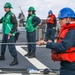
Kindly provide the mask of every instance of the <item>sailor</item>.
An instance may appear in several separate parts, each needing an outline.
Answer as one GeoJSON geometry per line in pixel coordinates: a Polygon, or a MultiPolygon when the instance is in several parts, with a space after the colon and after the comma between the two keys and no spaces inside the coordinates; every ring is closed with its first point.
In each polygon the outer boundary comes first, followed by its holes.
{"type": "MultiPolygon", "coordinates": [[[[8,1],[4,6],[4,11],[6,12],[4,16],[0,19],[0,23],[2,23],[3,32],[3,36],[2,43],[6,43],[6,44],[2,44],[1,47],[1,53],[0,60],[5,60],[5,53],[7,43],[14,43],[15,42],[14,39],[16,33],[17,27],[17,22],[16,18],[14,14],[11,10],[12,6],[8,1]]],[[[10,66],[13,66],[18,64],[17,53],[15,46],[15,44],[8,44],[8,48],[10,53],[13,58],[13,60],[10,64],[10,66]]]]}

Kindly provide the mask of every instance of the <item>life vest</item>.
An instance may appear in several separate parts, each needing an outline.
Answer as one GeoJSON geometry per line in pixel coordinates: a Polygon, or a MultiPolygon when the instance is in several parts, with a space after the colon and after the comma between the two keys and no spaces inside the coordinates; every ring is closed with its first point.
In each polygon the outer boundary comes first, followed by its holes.
{"type": "Polygon", "coordinates": [[[49,23],[54,24],[54,21],[55,15],[53,14],[49,16],[48,17],[46,21],[46,23],[49,23]]]}
{"type": "MultiPolygon", "coordinates": [[[[64,52],[62,53],[57,53],[57,52],[53,50],[52,52],[52,56],[51,56],[53,61],[67,61],[71,62],[75,61],[75,47],[72,47],[70,48],[64,52]]],[[[69,30],[74,29],[75,31],[75,23],[71,23],[73,24],[65,25],[67,24],[63,25],[63,26],[58,35],[57,40],[58,43],[61,43],[62,39],[64,39],[66,35],[69,30]]]]}
{"type": "Polygon", "coordinates": [[[32,32],[37,29],[35,28],[37,27],[33,27],[34,24],[32,24],[32,19],[33,19],[35,15],[33,13],[28,19],[27,17],[26,23],[26,27],[25,27],[27,32],[32,32]]]}
{"type": "MultiPolygon", "coordinates": [[[[12,28],[13,28],[13,24],[10,19],[13,14],[11,11],[7,13],[7,15],[6,13],[2,19],[3,26],[2,24],[3,32],[5,34],[9,34],[12,28]]],[[[11,35],[15,36],[16,32],[16,31],[11,35]]]]}

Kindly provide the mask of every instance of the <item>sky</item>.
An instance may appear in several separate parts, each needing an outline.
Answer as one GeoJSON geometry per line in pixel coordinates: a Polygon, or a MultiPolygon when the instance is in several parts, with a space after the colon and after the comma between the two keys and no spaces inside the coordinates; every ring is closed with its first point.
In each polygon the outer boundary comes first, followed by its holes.
{"type": "Polygon", "coordinates": [[[23,12],[25,16],[26,18],[28,13],[29,12],[27,12],[29,7],[32,6],[34,7],[36,11],[36,15],[42,19],[46,19],[48,14],[49,9],[50,10],[54,11],[53,12],[56,16],[57,17],[60,10],[65,7],[69,7],[73,9],[75,12],[75,0],[0,0],[0,18],[5,14],[4,9],[5,8],[3,8],[5,3],[8,2],[10,2],[12,4],[13,8],[12,10],[16,16],[17,18],[18,16],[18,15],[21,11],[20,12],[19,5],[23,11],[23,12]]]}

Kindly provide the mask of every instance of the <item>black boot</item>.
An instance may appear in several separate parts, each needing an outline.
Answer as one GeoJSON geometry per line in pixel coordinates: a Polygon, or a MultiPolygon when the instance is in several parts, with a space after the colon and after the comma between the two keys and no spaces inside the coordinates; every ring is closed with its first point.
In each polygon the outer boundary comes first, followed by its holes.
{"type": "Polygon", "coordinates": [[[1,55],[0,58],[0,60],[5,60],[5,56],[3,55],[1,55]]]}
{"type": "Polygon", "coordinates": [[[10,66],[18,65],[18,61],[17,57],[14,57],[13,63],[12,61],[10,64],[10,66]]]}
{"type": "Polygon", "coordinates": [[[27,57],[31,55],[31,53],[27,53],[25,56],[27,57]]]}
{"type": "Polygon", "coordinates": [[[28,58],[35,58],[37,56],[34,54],[30,54],[32,55],[28,56],[28,58]]]}
{"type": "Polygon", "coordinates": [[[25,56],[29,56],[29,53],[25,54],[27,55],[23,55],[25,56]]]}

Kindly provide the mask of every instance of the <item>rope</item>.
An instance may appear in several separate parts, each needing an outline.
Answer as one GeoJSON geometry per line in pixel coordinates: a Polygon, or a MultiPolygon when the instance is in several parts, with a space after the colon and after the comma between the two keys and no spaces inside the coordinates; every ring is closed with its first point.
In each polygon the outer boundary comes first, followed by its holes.
{"type": "Polygon", "coordinates": [[[21,45],[33,44],[36,44],[36,42],[24,42],[12,43],[1,43],[0,41],[0,44],[10,44],[21,45]]]}

